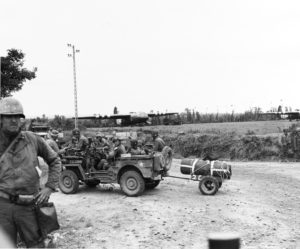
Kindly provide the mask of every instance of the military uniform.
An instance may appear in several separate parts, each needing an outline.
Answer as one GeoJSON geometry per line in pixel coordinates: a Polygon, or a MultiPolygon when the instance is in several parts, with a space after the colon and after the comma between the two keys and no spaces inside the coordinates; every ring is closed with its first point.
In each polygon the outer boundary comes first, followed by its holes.
{"type": "Polygon", "coordinates": [[[60,151],[58,146],[56,142],[51,138],[48,138],[46,141],[51,148],[57,153],[59,153],[59,151],[60,151]]]}
{"type": "MultiPolygon", "coordinates": [[[[50,192],[55,190],[58,184],[58,180],[61,169],[61,161],[57,154],[49,146],[44,139],[31,132],[20,132],[14,135],[15,139],[10,138],[7,133],[3,133],[3,120],[21,119],[18,115],[24,117],[22,109],[19,102],[11,98],[3,98],[0,103],[0,112],[1,118],[0,141],[0,155],[1,159],[0,164],[0,226],[7,235],[16,246],[17,235],[18,233],[23,242],[24,241],[27,247],[43,247],[43,239],[37,221],[36,214],[34,208],[35,203],[30,203],[27,205],[20,205],[19,200],[21,195],[29,196],[30,195],[37,196],[36,202],[45,202],[49,198],[50,192]],[[38,165],[38,156],[44,159],[49,166],[48,178],[44,189],[40,189],[40,182],[38,165]],[[13,113],[5,112],[8,105],[16,105],[22,110],[18,113],[15,108],[11,108],[13,113]]],[[[8,127],[6,122],[6,128],[8,127]]]]}
{"type": "Polygon", "coordinates": [[[158,137],[156,137],[154,141],[154,146],[153,150],[156,151],[161,152],[165,146],[165,143],[162,138],[158,137]]]}
{"type": "Polygon", "coordinates": [[[119,145],[114,148],[114,157],[116,158],[121,157],[122,154],[126,154],[126,150],[124,145],[120,143],[119,145]]]}
{"type": "Polygon", "coordinates": [[[138,141],[134,139],[132,140],[131,141],[131,147],[129,149],[128,153],[130,153],[132,155],[142,155],[146,154],[144,150],[143,150],[139,147],[138,146],[138,141]]]}

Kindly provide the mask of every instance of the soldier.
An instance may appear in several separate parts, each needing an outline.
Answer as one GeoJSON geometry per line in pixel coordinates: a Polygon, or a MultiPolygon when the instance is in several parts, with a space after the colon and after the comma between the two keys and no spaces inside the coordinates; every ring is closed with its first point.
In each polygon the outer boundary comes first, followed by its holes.
{"type": "Polygon", "coordinates": [[[152,135],[154,142],[154,146],[153,151],[156,151],[161,152],[165,146],[165,143],[161,137],[160,138],[157,131],[154,131],[152,134],[152,135]]]}
{"type": "Polygon", "coordinates": [[[136,139],[132,139],[130,142],[131,146],[128,152],[129,153],[132,155],[144,155],[146,154],[145,151],[141,149],[138,145],[138,141],[136,139]]]}
{"type": "Polygon", "coordinates": [[[27,247],[44,247],[44,238],[41,233],[34,207],[42,203],[47,202],[51,194],[57,187],[59,175],[61,168],[61,162],[59,157],[41,137],[29,131],[21,131],[21,119],[25,118],[22,105],[16,99],[8,97],[0,100],[0,226],[7,234],[16,247],[17,239],[18,234],[27,247]],[[40,189],[40,184],[38,164],[38,156],[44,159],[49,166],[48,179],[44,187],[40,189]]]}
{"type": "Polygon", "coordinates": [[[71,139],[67,144],[66,142],[64,150],[65,149],[74,149],[78,148],[78,141],[76,137],[74,136],[73,135],[71,139]]]}
{"type": "Polygon", "coordinates": [[[56,152],[58,153],[59,152],[59,148],[56,141],[57,141],[58,136],[59,132],[56,130],[51,129],[53,130],[49,131],[49,135],[46,140],[46,141],[51,148],[56,152]]]}
{"type": "Polygon", "coordinates": [[[119,138],[115,138],[113,139],[114,147],[114,157],[116,158],[121,157],[122,154],[126,154],[126,150],[124,145],[121,143],[121,139],[119,138]]]}
{"type": "Polygon", "coordinates": [[[104,134],[100,133],[97,133],[96,136],[96,147],[102,147],[100,148],[108,147],[109,149],[109,143],[107,141],[106,136],[105,138],[104,134]]]}
{"type": "Polygon", "coordinates": [[[75,138],[76,136],[77,142],[78,140],[77,149],[78,149],[82,151],[84,151],[87,147],[89,144],[88,140],[85,136],[81,135],[80,130],[78,128],[74,128],[76,129],[73,129],[72,134],[75,138]]]}

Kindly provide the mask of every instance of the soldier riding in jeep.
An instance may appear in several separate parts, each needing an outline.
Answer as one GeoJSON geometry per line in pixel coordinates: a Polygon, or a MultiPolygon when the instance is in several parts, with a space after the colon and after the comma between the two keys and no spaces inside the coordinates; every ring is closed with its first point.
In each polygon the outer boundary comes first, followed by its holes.
{"type": "Polygon", "coordinates": [[[103,147],[97,147],[94,143],[90,143],[88,147],[83,151],[75,153],[67,153],[62,156],[63,170],[60,177],[59,186],[60,189],[63,193],[68,194],[76,193],[79,187],[80,182],[92,187],[98,185],[99,183],[106,184],[116,183],[120,184],[121,189],[127,196],[137,196],[142,194],[145,189],[152,189],[159,185],[160,182],[171,167],[172,159],[172,149],[166,145],[161,152],[151,152],[147,154],[136,155],[130,153],[126,153],[124,146],[120,138],[114,138],[114,148],[110,148],[109,152],[107,146],[103,147]]]}

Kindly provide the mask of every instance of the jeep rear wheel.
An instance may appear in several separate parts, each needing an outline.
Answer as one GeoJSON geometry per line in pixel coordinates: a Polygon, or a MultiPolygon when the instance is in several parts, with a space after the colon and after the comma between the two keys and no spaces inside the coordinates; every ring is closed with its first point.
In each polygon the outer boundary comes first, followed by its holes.
{"type": "Polygon", "coordinates": [[[64,172],[63,170],[59,178],[59,187],[62,192],[66,194],[71,194],[76,193],[79,187],[79,181],[77,176],[76,173],[70,170],[65,170],[64,172]]]}
{"type": "Polygon", "coordinates": [[[149,190],[153,189],[159,185],[160,181],[161,180],[154,180],[152,181],[146,182],[145,187],[145,188],[149,190]]]}
{"type": "Polygon", "coordinates": [[[145,188],[145,182],[141,174],[136,171],[132,170],[130,170],[123,173],[120,179],[120,185],[123,192],[128,196],[137,196],[143,193],[145,188]]]}
{"type": "Polygon", "coordinates": [[[200,180],[199,184],[199,188],[200,192],[204,195],[213,195],[217,192],[219,187],[219,183],[218,183],[217,179],[211,176],[205,176],[200,180]]]}

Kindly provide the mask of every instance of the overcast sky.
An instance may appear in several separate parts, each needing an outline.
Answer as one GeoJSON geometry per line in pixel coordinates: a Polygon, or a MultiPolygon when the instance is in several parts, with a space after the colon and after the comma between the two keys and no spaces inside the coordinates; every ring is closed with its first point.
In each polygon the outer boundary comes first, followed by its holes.
{"type": "Polygon", "coordinates": [[[38,68],[36,79],[25,83],[21,91],[13,95],[23,103],[27,116],[56,115],[74,116],[73,63],[67,54],[71,52],[66,43],[73,43],[80,52],[76,56],[78,103],[78,115],[111,114],[115,105],[122,114],[132,111],[156,112],[175,111],[182,112],[186,108],[194,109],[200,112],[242,112],[256,106],[262,107],[266,111],[272,106],[284,105],[299,109],[300,71],[300,1],[256,0],[214,0],[178,1],[174,0],[128,1],[121,0],[109,1],[91,0],[87,1],[39,0],[14,1],[0,0],[0,22],[1,28],[0,55],[5,56],[10,48],[21,49],[26,55],[26,65],[27,69],[38,68]]]}

